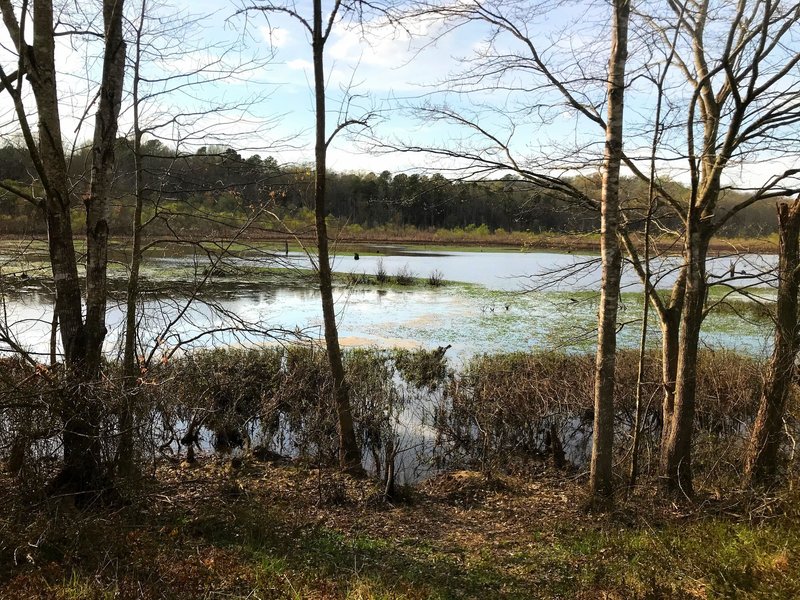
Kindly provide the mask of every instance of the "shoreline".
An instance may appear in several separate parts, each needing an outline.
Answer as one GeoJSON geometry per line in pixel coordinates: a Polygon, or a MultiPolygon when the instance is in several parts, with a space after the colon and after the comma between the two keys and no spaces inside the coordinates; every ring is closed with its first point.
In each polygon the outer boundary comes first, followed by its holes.
{"type": "MultiPolygon", "coordinates": [[[[462,248],[466,251],[478,251],[482,249],[518,251],[552,251],[571,253],[576,251],[595,253],[600,252],[600,240],[596,234],[545,233],[533,234],[522,232],[495,234],[480,237],[444,232],[420,232],[412,236],[400,234],[394,235],[388,233],[377,235],[366,232],[362,235],[354,235],[340,232],[330,237],[330,242],[341,247],[390,246],[403,246],[417,248],[438,248],[452,250],[462,248]]],[[[713,256],[738,253],[742,254],[776,254],[778,250],[777,241],[770,238],[716,238],[710,243],[709,254],[713,256]]],[[[235,241],[239,244],[289,245],[290,249],[296,250],[301,244],[307,247],[315,246],[315,238],[311,235],[270,234],[255,236],[242,236],[235,241]]],[[[676,255],[681,253],[682,243],[679,238],[660,237],[654,240],[654,246],[663,254],[676,255]]],[[[199,242],[219,243],[230,241],[230,237],[211,231],[207,236],[190,234],[184,240],[164,243],[199,242]]],[[[29,242],[46,244],[46,234],[26,238],[14,235],[0,235],[0,245],[29,242]]],[[[125,236],[111,236],[110,249],[123,249],[129,244],[125,236]]],[[[78,237],[76,247],[84,241],[78,237]]],[[[145,241],[152,241],[160,238],[152,237],[145,241]]],[[[641,240],[636,238],[637,245],[641,245],[641,240]]]]}

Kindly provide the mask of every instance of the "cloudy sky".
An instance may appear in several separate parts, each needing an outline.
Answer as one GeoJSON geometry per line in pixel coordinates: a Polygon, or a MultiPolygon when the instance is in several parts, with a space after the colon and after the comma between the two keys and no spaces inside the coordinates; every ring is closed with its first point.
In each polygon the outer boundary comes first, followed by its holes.
{"type": "MultiPolygon", "coordinates": [[[[440,20],[417,18],[390,27],[382,16],[366,14],[358,24],[346,18],[335,23],[325,54],[329,133],[344,119],[368,119],[370,129],[355,128],[336,137],[329,151],[329,166],[339,171],[446,171],[467,163],[431,154],[390,152],[386,145],[468,150],[488,157],[502,145],[508,146],[515,160],[557,173],[595,170],[602,154],[603,131],[565,106],[525,70],[509,71],[499,78],[478,68],[486,53],[513,56],[527,52],[519,42],[475,22],[455,27],[440,20]],[[431,108],[444,109],[474,126],[443,118],[431,108]],[[453,81],[467,82],[470,94],[457,93],[453,81]]],[[[313,160],[314,105],[309,34],[297,20],[283,13],[241,12],[242,3],[212,0],[148,0],[143,56],[142,121],[169,146],[192,152],[203,145],[224,144],[247,154],[273,155],[280,163],[301,163],[313,160]]],[[[522,25],[555,69],[584,82],[576,89],[603,114],[605,95],[603,76],[608,54],[608,2],[552,1],[559,9],[532,13],[534,3],[524,0],[506,0],[507,11],[522,25]]],[[[65,137],[78,144],[91,137],[91,106],[99,73],[99,44],[96,39],[66,35],[58,38],[59,86],[65,137]]],[[[655,97],[641,85],[632,84],[627,97],[626,150],[646,156],[655,97]]],[[[62,21],[81,29],[96,28],[98,0],[86,4],[63,0],[62,21]]],[[[754,185],[768,173],[787,166],[785,161],[759,160],[732,166],[733,179],[754,185]]],[[[643,41],[632,40],[631,66],[637,70],[663,59],[643,41]]],[[[128,0],[128,58],[133,59],[134,28],[138,25],[141,0],[128,0]]],[[[7,96],[0,96],[0,134],[12,135],[16,126],[7,96]]],[[[10,71],[15,63],[7,38],[0,33],[0,64],[10,71]]],[[[132,120],[130,75],[120,131],[130,132],[132,120]]],[[[307,19],[311,18],[311,0],[299,0],[287,5],[307,19]]],[[[662,168],[675,178],[686,178],[679,163],[663,161],[662,168]]]]}
{"type": "MultiPolygon", "coordinates": [[[[213,142],[232,146],[246,154],[274,155],[280,162],[304,162],[313,160],[313,100],[310,37],[300,22],[284,14],[236,11],[242,4],[212,0],[149,0],[142,71],[145,78],[156,80],[142,89],[149,96],[142,105],[143,120],[154,127],[153,134],[188,151],[213,142]]],[[[336,170],[401,171],[452,167],[461,163],[428,155],[392,152],[380,147],[380,142],[436,147],[484,149],[485,144],[469,129],[416,113],[414,106],[443,106],[466,117],[510,144],[522,156],[554,140],[568,139],[583,126],[567,111],[555,123],[541,124],[532,131],[527,117],[505,113],[517,100],[511,92],[494,89],[482,90],[468,96],[446,92],[448,81],[471,68],[462,61],[486,49],[489,29],[474,23],[457,27],[431,19],[415,19],[390,27],[382,16],[368,14],[359,24],[345,18],[335,24],[325,52],[329,132],[343,119],[368,119],[370,130],[356,127],[337,136],[330,148],[329,165],[336,170]]],[[[58,38],[59,86],[65,137],[78,144],[91,136],[92,119],[86,118],[99,76],[99,43],[89,37],[63,36],[58,38]]],[[[587,12],[579,8],[540,19],[536,33],[544,41],[557,30],[563,31],[587,12]]],[[[84,23],[93,16],[89,4],[81,13],[68,1],[62,20],[81,28],[97,28],[97,23],[84,23]]],[[[8,97],[0,96],[0,132],[12,134],[15,126],[8,97]]],[[[7,36],[0,35],[0,62],[9,72],[15,64],[7,36]]],[[[133,40],[140,3],[128,1],[129,38],[133,40]]],[[[132,121],[130,92],[123,108],[121,131],[130,130],[132,121]]],[[[311,19],[311,2],[303,0],[290,5],[302,16],[311,19]]],[[[602,133],[592,130],[590,138],[601,143],[602,133]]],[[[133,41],[127,51],[132,61],[133,41]]]]}

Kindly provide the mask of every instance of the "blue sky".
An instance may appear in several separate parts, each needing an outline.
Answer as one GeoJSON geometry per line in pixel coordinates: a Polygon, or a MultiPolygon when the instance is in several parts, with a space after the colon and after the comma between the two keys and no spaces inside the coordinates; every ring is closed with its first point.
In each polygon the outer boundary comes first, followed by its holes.
{"type": "MultiPolygon", "coordinates": [[[[246,104],[246,109],[216,112],[204,118],[184,119],[186,126],[161,128],[158,133],[171,144],[187,150],[215,143],[231,145],[249,154],[273,155],[281,162],[307,162],[313,159],[313,103],[311,51],[308,35],[297,21],[282,14],[236,14],[237,3],[206,0],[172,0],[170,4],[150,2],[153,17],[162,17],[157,27],[172,27],[180,20],[170,15],[210,15],[197,22],[181,41],[177,30],[150,38],[153,45],[167,54],[162,60],[145,61],[144,74],[153,78],[179,74],[222,60],[230,66],[250,60],[264,61],[258,68],[244,70],[236,77],[219,80],[216,64],[209,72],[180,81],[192,84],[171,94],[162,93],[167,86],[177,87],[174,82],[151,86],[157,94],[143,106],[144,120],[151,123],[168,122],[175,113],[199,111],[205,108],[246,104]],[[235,49],[223,55],[225,46],[235,49]]],[[[371,133],[381,139],[440,147],[471,143],[475,139],[467,129],[419,119],[407,107],[426,102],[445,103],[459,113],[472,115],[483,126],[504,136],[510,123],[519,129],[515,145],[521,154],[533,152],[549,138],[561,139],[574,133],[580,125],[567,113],[559,124],[533,131],[522,122],[487,110],[487,105],[514,101],[492,91],[473,94],[469,99],[443,93],[441,85],[464,67],[459,61],[483,46],[488,29],[475,24],[455,28],[444,35],[445,26],[439,22],[418,20],[406,22],[403,28],[385,26],[382,18],[371,16],[360,26],[337,22],[326,47],[328,124],[331,131],[339,119],[370,116],[371,133]]],[[[91,137],[92,120],[82,118],[95,91],[98,77],[98,42],[64,37],[58,38],[59,81],[65,137],[76,144],[91,137]]],[[[329,150],[329,164],[332,169],[363,171],[403,171],[454,167],[454,161],[415,154],[385,152],[346,132],[339,135],[329,150]]],[[[0,131],[12,132],[13,120],[6,97],[0,97],[0,131]]],[[[571,15],[561,11],[558,21],[551,17],[538,26],[560,29],[571,15]]],[[[122,114],[121,132],[131,130],[130,97],[122,114]]],[[[311,2],[303,1],[293,5],[299,13],[310,16],[311,2]]],[[[14,63],[11,53],[0,51],[0,59],[7,68],[14,63]]],[[[127,2],[131,19],[135,21],[139,3],[127,2]]],[[[0,43],[7,46],[7,39],[0,36],[0,43]]],[[[601,133],[591,132],[601,142],[601,133]]]]}
{"type": "MultiPolygon", "coordinates": [[[[382,140],[441,148],[469,148],[486,152],[485,140],[469,129],[436,119],[423,119],[408,107],[430,103],[463,115],[509,144],[517,160],[534,162],[553,172],[596,169],[602,155],[603,131],[561,104],[550,91],[536,87],[537,79],[515,72],[505,75],[501,87],[492,77],[467,97],[448,91],[445,83],[459,73],[475,74],[474,67],[460,61],[485,51],[491,31],[484,25],[471,24],[452,29],[439,21],[407,20],[405,28],[387,27],[381,18],[370,15],[359,27],[337,22],[326,47],[328,126],[330,132],[340,118],[360,118],[371,114],[372,136],[382,140]]],[[[169,144],[191,152],[202,145],[225,144],[249,154],[273,155],[280,163],[309,163],[313,157],[313,102],[311,52],[308,35],[297,21],[282,14],[237,14],[237,3],[208,0],[171,0],[171,4],[148,0],[166,33],[152,37],[150,60],[145,61],[145,76],[156,78],[190,72],[195,74],[149,87],[155,94],[143,107],[143,118],[148,124],[170,123],[156,132],[169,144]],[[200,17],[190,30],[183,32],[175,14],[200,17]],[[204,116],[182,116],[177,127],[172,121],[175,114],[200,112],[211,107],[216,111],[204,116]],[[233,77],[220,76],[227,69],[250,64],[233,77]]],[[[563,64],[569,74],[596,75],[597,79],[583,90],[602,114],[605,91],[602,79],[608,55],[606,39],[609,11],[607,2],[575,2],[559,2],[559,9],[519,19],[540,48],[558,64],[560,56],[570,56],[563,64]]],[[[96,91],[98,42],[61,36],[58,40],[59,75],[65,136],[78,143],[91,137],[92,119],[81,119],[96,91]]],[[[329,149],[329,167],[344,171],[392,171],[446,170],[464,164],[452,159],[419,154],[387,152],[373,146],[365,138],[341,133],[329,149]]],[[[652,116],[654,98],[642,85],[633,85],[627,99],[627,149],[632,155],[649,144],[648,136],[637,137],[638,126],[652,116]]],[[[734,179],[756,183],[767,172],[787,165],[773,162],[745,164],[730,170],[734,179]]],[[[0,95],[0,132],[13,133],[14,125],[7,98],[0,95]]],[[[511,54],[522,50],[519,43],[505,35],[493,39],[493,50],[511,54]]],[[[6,39],[0,33],[0,62],[9,69],[13,62],[6,39]]],[[[130,97],[126,99],[120,131],[131,130],[130,97]]],[[[311,1],[303,0],[292,4],[296,11],[311,18],[311,1]]],[[[642,47],[633,44],[632,65],[639,66],[646,60],[642,47]]],[[[686,178],[680,168],[661,164],[662,169],[678,179],[686,178]]],[[[522,0],[510,0],[522,15],[534,5],[522,0]]],[[[139,2],[128,1],[130,18],[134,21],[139,2]]]]}

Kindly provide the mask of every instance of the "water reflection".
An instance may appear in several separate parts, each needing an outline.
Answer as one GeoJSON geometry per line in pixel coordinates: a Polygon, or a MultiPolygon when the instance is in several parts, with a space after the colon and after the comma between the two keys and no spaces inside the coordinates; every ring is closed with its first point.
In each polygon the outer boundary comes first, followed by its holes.
{"type": "MultiPolygon", "coordinates": [[[[452,343],[452,356],[537,349],[589,350],[594,345],[599,265],[597,256],[548,253],[486,252],[406,253],[399,255],[361,255],[359,262],[350,254],[334,259],[336,270],[375,274],[379,260],[390,275],[405,266],[422,277],[434,270],[442,271],[443,278],[482,285],[378,289],[337,287],[335,292],[342,343],[383,347],[410,346],[433,347],[452,343]]],[[[187,306],[188,293],[179,282],[156,282],[139,304],[140,341],[145,348],[168,352],[179,344],[189,348],[201,346],[263,343],[298,335],[319,339],[323,331],[319,294],[311,283],[305,286],[241,282],[230,278],[218,279],[187,306]]],[[[43,356],[49,353],[53,296],[45,286],[26,284],[6,294],[5,305],[9,334],[19,345],[43,356]]],[[[703,342],[712,347],[729,347],[756,355],[769,351],[769,331],[757,323],[749,323],[733,315],[712,315],[706,324],[703,342]]],[[[775,257],[754,255],[735,258],[717,258],[709,261],[710,281],[718,281],[733,268],[737,284],[770,283],[775,257]],[[753,275],[760,270],[767,272],[762,278],[753,275]]],[[[631,294],[621,306],[620,346],[634,347],[639,341],[636,320],[641,318],[641,299],[631,294]]],[[[118,291],[109,306],[106,351],[111,357],[118,355],[124,315],[124,294],[118,291]]],[[[667,258],[654,265],[662,288],[674,280],[677,258],[667,258]]],[[[156,270],[166,265],[189,264],[191,257],[151,257],[147,267],[156,270]]],[[[627,291],[641,290],[634,272],[628,266],[624,280],[627,291]]],[[[298,266],[307,266],[308,258],[296,254],[291,257],[298,266]]],[[[651,341],[657,345],[659,332],[654,325],[651,341]]]]}

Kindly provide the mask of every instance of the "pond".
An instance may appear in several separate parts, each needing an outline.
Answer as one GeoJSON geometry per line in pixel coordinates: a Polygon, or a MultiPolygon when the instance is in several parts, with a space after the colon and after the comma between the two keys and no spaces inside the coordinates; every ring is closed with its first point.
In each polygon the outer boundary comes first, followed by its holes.
{"type": "MultiPolygon", "coordinates": [[[[599,257],[587,254],[440,251],[416,252],[397,247],[372,247],[358,254],[339,255],[334,261],[336,272],[369,275],[370,284],[345,284],[349,277],[340,277],[335,292],[340,339],[344,346],[431,348],[450,345],[446,355],[453,368],[476,354],[548,349],[573,353],[594,351],[599,281],[599,257]],[[410,286],[377,285],[373,278],[380,265],[391,277],[402,269],[424,279],[436,270],[447,283],[437,288],[420,282],[410,286]]],[[[262,265],[262,257],[238,256],[216,266],[220,270],[199,291],[194,284],[208,272],[208,263],[187,255],[149,256],[144,267],[147,291],[142,297],[138,313],[140,346],[157,357],[164,351],[220,346],[273,344],[300,338],[321,340],[323,328],[319,294],[312,279],[295,271],[310,267],[311,259],[297,252],[262,265]],[[255,265],[280,267],[279,276],[259,279],[245,268],[255,265]]],[[[445,434],[433,426],[442,395],[414,392],[406,383],[395,381],[408,404],[397,412],[392,431],[398,438],[397,472],[400,482],[414,481],[439,468],[475,459],[448,450],[444,459],[437,444],[445,434]]],[[[46,360],[50,342],[53,294],[46,282],[20,278],[4,288],[4,321],[15,342],[46,360]]],[[[701,341],[706,348],[730,348],[751,355],[766,356],[770,348],[772,331],[767,321],[738,305],[736,310],[714,310],[705,322],[701,341]]],[[[771,279],[775,256],[711,259],[709,269],[711,281],[718,284],[733,266],[736,285],[761,285],[748,291],[767,300],[774,299],[771,279]]],[[[642,313],[642,289],[633,270],[626,266],[620,315],[619,346],[635,349],[639,342],[642,313]]],[[[588,458],[591,438],[590,421],[581,414],[565,414],[558,424],[568,462],[582,466],[588,458]]],[[[124,316],[124,281],[118,277],[113,283],[108,313],[107,355],[119,357],[124,316]]],[[[275,439],[254,437],[254,443],[265,443],[281,453],[295,455],[296,431],[283,427],[275,439]]],[[[652,266],[659,272],[662,289],[674,281],[677,259],[666,259],[652,266]]],[[[538,451],[546,447],[549,424],[544,422],[534,435],[538,451]]],[[[709,303],[721,300],[731,287],[716,284],[709,295],[709,303]]],[[[386,455],[365,453],[365,467],[375,470],[386,455]]],[[[202,450],[210,450],[213,433],[203,428],[200,439],[202,450]]],[[[659,342],[658,326],[651,322],[649,342],[654,348],[659,342]]],[[[180,440],[189,423],[181,419],[174,424],[180,440]]]]}
{"type": "MultiPolygon", "coordinates": [[[[412,286],[338,285],[335,291],[340,336],[343,345],[434,348],[451,344],[451,356],[538,349],[590,350],[594,344],[599,283],[599,256],[544,252],[492,251],[479,252],[445,251],[417,252],[394,246],[364,248],[357,261],[353,252],[333,258],[336,272],[375,275],[380,264],[390,277],[403,269],[425,279],[434,271],[449,283],[438,288],[420,284],[412,286]]],[[[311,281],[249,281],[232,274],[212,281],[189,303],[191,275],[197,264],[193,256],[150,256],[144,266],[152,283],[140,306],[141,344],[151,349],[158,339],[159,351],[169,350],[178,345],[189,348],[216,345],[272,343],[299,336],[321,339],[323,328],[319,296],[311,281]]],[[[34,353],[46,355],[49,348],[53,295],[46,285],[30,283],[7,291],[4,306],[8,331],[18,344],[34,353]]],[[[741,319],[734,311],[712,312],[705,326],[702,343],[711,347],[725,347],[761,356],[769,350],[770,332],[761,319],[741,319]]],[[[710,281],[721,281],[734,267],[736,285],[762,285],[757,294],[768,299],[775,297],[770,285],[775,256],[718,257],[709,261],[710,281]]],[[[625,268],[619,344],[623,347],[637,346],[641,316],[641,285],[631,266],[625,268]]],[[[124,312],[124,295],[118,291],[109,306],[106,350],[112,357],[119,352],[124,312]]],[[[676,258],[667,258],[652,267],[660,274],[660,287],[667,287],[675,278],[676,258]]],[[[311,260],[299,253],[289,253],[289,266],[308,268],[311,260]]],[[[252,264],[252,259],[242,257],[226,260],[226,268],[252,264]]],[[[711,298],[719,298],[730,289],[727,285],[712,287],[711,298]]],[[[657,344],[658,329],[653,325],[652,344],[657,344]]]]}
{"type": "MultiPolygon", "coordinates": [[[[375,274],[380,263],[390,276],[405,268],[417,277],[427,278],[432,272],[438,271],[446,280],[478,284],[493,290],[514,291],[545,288],[554,291],[577,291],[600,290],[600,255],[547,252],[499,251],[451,251],[433,252],[409,250],[401,246],[372,246],[370,254],[359,254],[359,259],[352,253],[337,255],[333,261],[334,270],[344,273],[375,274]]],[[[748,254],[739,256],[719,256],[709,260],[708,269],[711,280],[720,279],[727,275],[732,264],[737,273],[736,284],[740,286],[763,285],[770,283],[771,271],[777,263],[777,256],[748,254]]],[[[658,274],[656,287],[667,288],[674,283],[680,263],[679,257],[669,256],[651,262],[651,270],[658,274]]],[[[632,266],[626,265],[623,270],[622,287],[630,291],[643,290],[640,280],[632,266]]],[[[293,254],[294,259],[304,266],[308,263],[303,255],[293,254]]]]}

